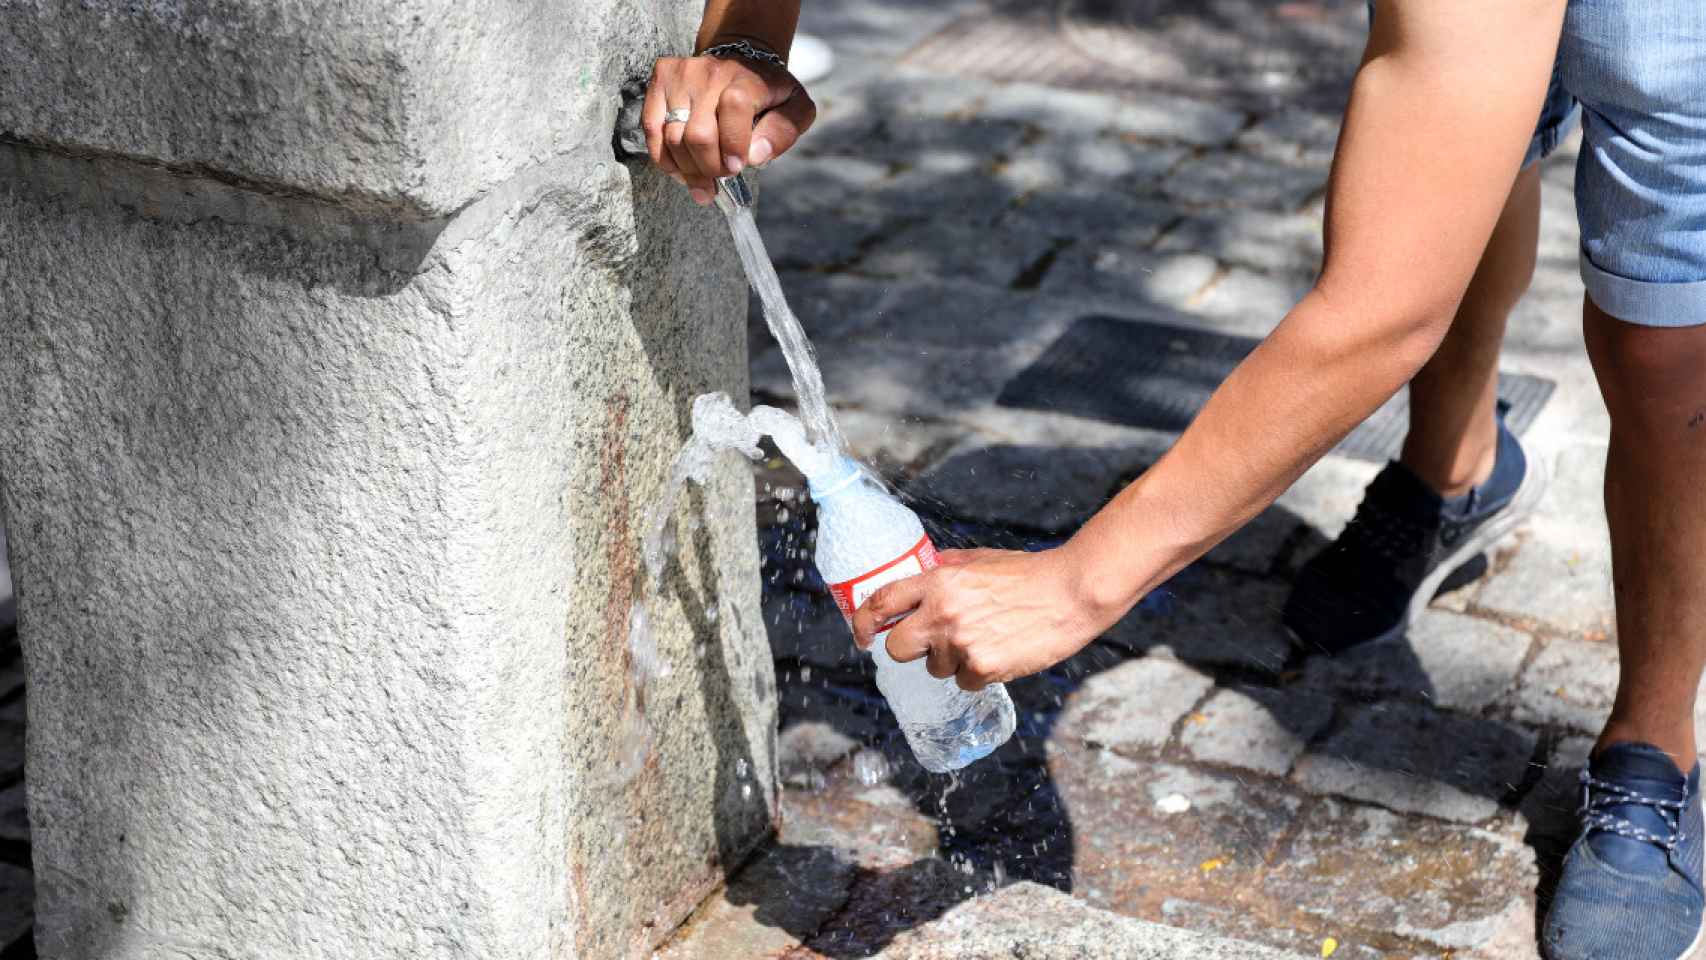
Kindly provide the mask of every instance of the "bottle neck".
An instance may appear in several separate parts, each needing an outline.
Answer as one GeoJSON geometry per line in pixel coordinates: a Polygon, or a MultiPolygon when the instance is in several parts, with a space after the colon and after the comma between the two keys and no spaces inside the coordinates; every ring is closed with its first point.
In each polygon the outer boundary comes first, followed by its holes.
{"type": "Polygon", "coordinates": [[[814,480],[808,480],[808,487],[814,500],[822,502],[854,487],[863,477],[863,471],[856,462],[845,458],[838,460],[835,470],[829,471],[829,479],[821,483],[814,480]]]}

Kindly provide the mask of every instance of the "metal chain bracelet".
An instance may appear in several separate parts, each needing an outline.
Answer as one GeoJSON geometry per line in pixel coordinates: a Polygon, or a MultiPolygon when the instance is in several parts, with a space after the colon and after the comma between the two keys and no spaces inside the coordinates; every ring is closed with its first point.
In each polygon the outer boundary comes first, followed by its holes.
{"type": "Polygon", "coordinates": [[[737,56],[753,61],[771,64],[783,70],[787,70],[787,63],[779,54],[744,40],[715,44],[701,52],[700,56],[722,57],[737,56]]]}

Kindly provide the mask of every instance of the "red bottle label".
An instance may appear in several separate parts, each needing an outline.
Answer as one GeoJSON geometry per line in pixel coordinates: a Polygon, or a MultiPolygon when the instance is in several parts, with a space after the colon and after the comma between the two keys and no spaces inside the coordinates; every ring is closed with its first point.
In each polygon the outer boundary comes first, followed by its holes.
{"type": "MultiPolygon", "coordinates": [[[[934,569],[939,565],[936,549],[926,534],[910,550],[891,561],[854,579],[830,585],[829,589],[838,607],[850,624],[853,613],[872,594],[887,584],[934,569]]],[[[876,636],[880,641],[886,634],[886,630],[876,636]]]]}

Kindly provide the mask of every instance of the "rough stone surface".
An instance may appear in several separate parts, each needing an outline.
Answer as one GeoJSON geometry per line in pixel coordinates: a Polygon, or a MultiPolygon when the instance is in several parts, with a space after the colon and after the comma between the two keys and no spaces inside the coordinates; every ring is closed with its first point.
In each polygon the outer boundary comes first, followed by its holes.
{"type": "Polygon", "coordinates": [[[1020,883],[960,905],[929,924],[901,936],[879,956],[887,960],[1041,960],[1095,958],[1126,960],[1172,960],[1186,956],[1200,960],[1282,960],[1303,955],[1128,918],[1099,910],[1054,889],[1031,883],[1020,883]]]}
{"type": "Polygon", "coordinates": [[[1264,880],[1264,894],[1332,925],[1389,932],[1394,937],[1448,950],[1467,950],[1486,944],[1512,924],[1532,923],[1532,908],[1523,895],[1538,879],[1531,852],[1519,844],[1487,831],[1466,831],[1425,819],[1406,818],[1378,809],[1326,801],[1303,818],[1290,849],[1279,858],[1289,869],[1271,872],[1264,880]]]}
{"type": "Polygon", "coordinates": [[[1186,721],[1181,737],[1182,744],[1195,759],[1283,777],[1317,733],[1324,729],[1333,715],[1332,701],[1306,692],[1292,693],[1256,687],[1220,690],[1186,721]]]}
{"type": "Polygon", "coordinates": [[[1333,659],[1316,658],[1306,666],[1309,681],[1344,695],[1367,699],[1388,697],[1414,699],[1474,714],[1496,703],[1512,691],[1532,641],[1529,636],[1500,625],[1443,610],[1429,610],[1409,631],[1406,643],[1383,644],[1354,649],[1333,659]]]}
{"type": "Polygon", "coordinates": [[[1062,730],[1097,745],[1109,748],[1157,748],[1169,740],[1176,721],[1194,706],[1212,686],[1214,680],[1177,661],[1162,657],[1148,657],[1119,665],[1090,677],[1068,701],[1060,721],[1062,730]]]}
{"type": "Polygon", "coordinates": [[[700,960],[713,957],[754,958],[771,956],[800,942],[846,903],[855,876],[855,866],[827,848],[779,846],[769,848],[743,869],[739,876],[706,903],[656,956],[660,960],[700,960]]]}
{"type": "Polygon", "coordinates": [[[1516,695],[1513,713],[1518,720],[1538,725],[1557,725],[1582,734],[1598,734],[1615,699],[1618,679],[1618,650],[1611,643],[1556,639],[1547,642],[1523,674],[1516,695]]]}
{"type": "Polygon", "coordinates": [[[650,611],[652,638],[669,673],[636,692],[626,640],[639,582],[639,538],[699,392],[746,390],[743,281],[720,222],[659,175],[614,164],[601,112],[619,59],[667,48],[597,8],[444,8],[452,23],[490,15],[490,26],[399,96],[432,99],[502,44],[504,82],[443,94],[445,117],[360,139],[368,119],[333,108],[335,94],[380,108],[368,83],[414,77],[402,68],[340,80],[323,44],[270,79],[257,74],[264,50],[302,36],[379,57],[346,16],[379,16],[363,4],[299,27],[245,6],[192,19],[152,7],[102,22],[95,8],[12,7],[0,15],[6,132],[258,177],[442,209],[511,170],[492,159],[539,151],[541,161],[444,221],[413,222],[109,158],[77,159],[18,145],[0,146],[0,410],[0,511],[11,536],[29,670],[31,815],[42,957],[154,956],[160,942],[200,944],[207,954],[292,954],[307,937],[330,956],[618,957],[664,935],[772,827],[774,688],[759,615],[750,472],[731,461],[680,510],[706,516],[670,564],[650,611]],[[160,64],[137,111],[47,88],[80,60],[95,72],[69,89],[89,89],[131,49],[160,64]],[[548,108],[480,110],[516,76],[551,90],[548,108]],[[571,131],[582,147],[486,136],[486,128],[571,131]],[[236,94],[280,108],[230,134],[236,94]],[[632,30],[608,55],[574,55],[608,30],[632,30]],[[580,59],[598,92],[566,97],[580,59]],[[208,152],[223,141],[251,150],[256,166],[208,152]],[[61,61],[30,53],[32,37],[61,42],[61,61]],[[634,718],[641,702],[653,710],[649,749],[634,718]],[[333,87],[299,95],[276,87],[294,79],[333,87]],[[409,142],[441,143],[448,153],[408,154],[409,142]],[[556,66],[525,76],[534,52],[556,66]],[[209,47],[183,33],[203,21],[209,47]],[[146,135],[179,136],[172,153],[146,135]]]}
{"type": "Polygon", "coordinates": [[[689,47],[700,8],[677,0],[491,3],[460,4],[435,0],[279,5],[246,1],[227,4],[200,2],[113,8],[100,5],[18,4],[0,9],[0,130],[6,137],[81,153],[138,158],[187,171],[212,171],[284,191],[339,197],[421,217],[444,217],[511,176],[594,143],[608,149],[623,80],[644,77],[657,53],[689,47]]]}
{"type": "Polygon", "coordinates": [[[1138,466],[1150,464],[1164,452],[1159,445],[1150,448],[1116,449],[1001,445],[969,449],[949,456],[908,486],[908,495],[936,502],[957,515],[990,523],[1054,533],[1069,532],[1098,510],[1116,490],[1117,478],[1138,466]]]}
{"type": "Polygon", "coordinates": [[[1382,703],[1348,710],[1348,721],[1315,751],[1298,762],[1293,779],[1311,792],[1360,799],[1395,811],[1417,813],[1465,823],[1483,821],[1498,812],[1500,801],[1525,782],[1535,743],[1534,734],[1490,721],[1434,712],[1419,705],[1382,703]]]}
{"type": "Polygon", "coordinates": [[[1193,664],[1240,667],[1278,674],[1291,656],[1292,646],[1281,627],[1279,615],[1287,592],[1286,586],[1230,571],[1197,569],[1182,573],[1107,632],[1106,642],[1138,653],[1165,647],[1178,657],[1193,664]]]}
{"type": "Polygon", "coordinates": [[[1522,819],[1533,837],[1549,839],[1555,846],[1566,846],[1574,838],[1579,826],[1578,810],[1581,802],[1579,773],[1588,760],[1595,740],[1590,737],[1567,737],[1553,747],[1542,778],[1523,800],[1520,809],[1522,819]]]}

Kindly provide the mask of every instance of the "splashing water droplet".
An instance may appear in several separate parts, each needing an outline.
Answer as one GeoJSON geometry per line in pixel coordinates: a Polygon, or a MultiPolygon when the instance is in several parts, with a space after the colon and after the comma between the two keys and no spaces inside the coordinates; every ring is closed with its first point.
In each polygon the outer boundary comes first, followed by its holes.
{"type": "Polygon", "coordinates": [[[886,780],[890,772],[888,762],[882,754],[874,750],[864,749],[855,754],[853,761],[853,773],[862,785],[873,786],[886,780]]]}

